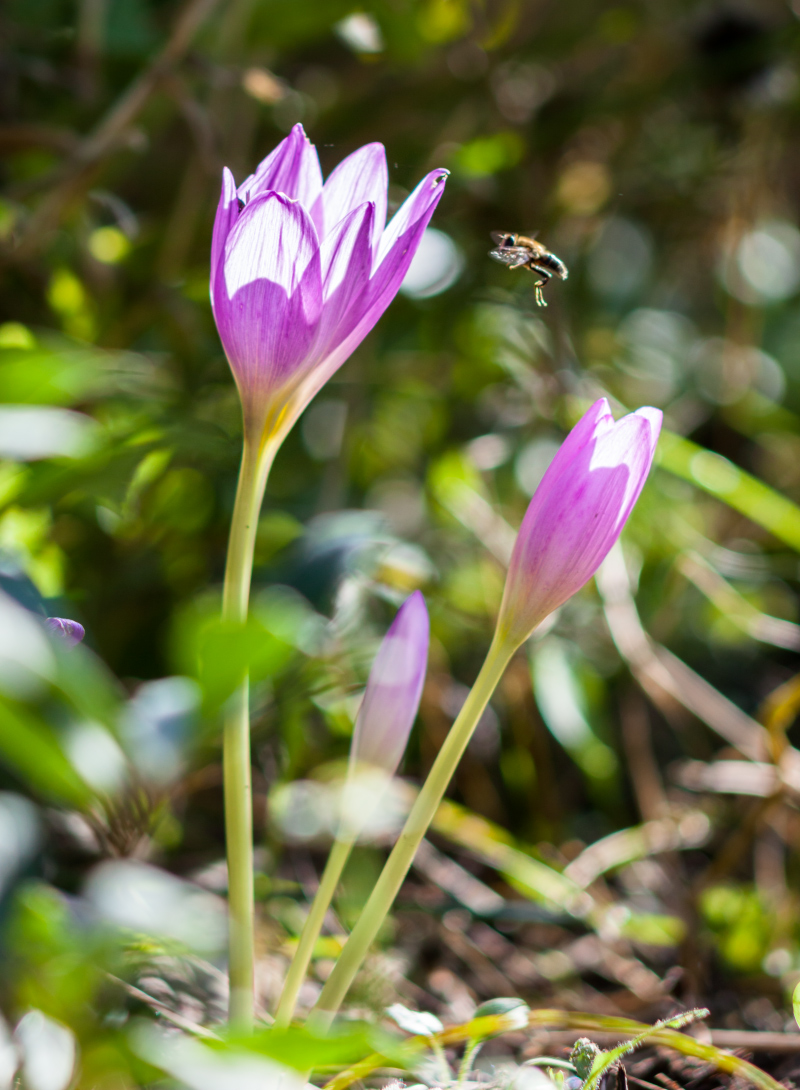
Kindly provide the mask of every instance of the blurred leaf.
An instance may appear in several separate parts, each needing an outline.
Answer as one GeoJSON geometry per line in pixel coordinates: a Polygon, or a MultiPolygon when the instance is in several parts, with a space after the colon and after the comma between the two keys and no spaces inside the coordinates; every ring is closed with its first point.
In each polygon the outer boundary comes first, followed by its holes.
{"type": "MultiPolygon", "coordinates": [[[[234,1036],[227,1038],[229,1043],[269,1057],[299,1071],[306,1071],[312,1068],[319,1071],[335,1069],[362,1059],[367,1054],[378,1051],[388,1059],[396,1059],[401,1053],[403,1041],[374,1026],[353,1030],[348,1027],[333,1031],[325,1036],[320,1036],[303,1027],[293,1026],[287,1029],[273,1029],[259,1032],[251,1036],[240,1038],[234,1036]]],[[[226,1047],[221,1045],[211,1045],[220,1049],[226,1047]]]]}
{"type": "Polygon", "coordinates": [[[647,945],[676,947],[686,935],[686,926],[683,920],[675,916],[643,913],[634,913],[622,924],[621,933],[632,941],[647,945]]]}
{"type": "Polygon", "coordinates": [[[249,673],[252,682],[261,680],[276,673],[288,662],[294,652],[293,646],[270,633],[256,618],[250,617],[245,624],[217,620],[207,623],[198,637],[198,662],[196,676],[203,690],[205,706],[208,710],[218,708],[238,687],[249,673]]]}
{"type": "Polygon", "coordinates": [[[584,917],[592,908],[592,898],[584,890],[557,871],[520,850],[506,831],[458,805],[446,800],[440,805],[432,826],[440,834],[461,845],[501,872],[509,883],[525,896],[575,916],[584,917]]]}
{"type": "Polygon", "coordinates": [[[54,733],[32,713],[12,704],[4,699],[0,699],[0,759],[20,777],[34,793],[52,801],[82,807],[92,800],[92,792],[71,765],[61,748],[54,733]]]}
{"type": "Polygon", "coordinates": [[[91,1005],[105,978],[105,968],[114,964],[118,953],[105,929],[80,927],[62,894],[42,882],[25,886],[18,893],[9,924],[8,948],[16,968],[15,1001],[21,1009],[36,1008],[79,1031],[92,1016],[91,1005]]]}
{"type": "Polygon", "coordinates": [[[486,177],[515,166],[523,157],[525,149],[524,141],[517,132],[509,130],[485,137],[480,137],[460,147],[453,157],[453,166],[456,171],[468,177],[475,178],[486,177]]]}
{"type": "Polygon", "coordinates": [[[672,432],[663,430],[657,452],[657,461],[660,466],[721,500],[796,550],[800,551],[800,507],[718,454],[707,450],[672,432]]]}

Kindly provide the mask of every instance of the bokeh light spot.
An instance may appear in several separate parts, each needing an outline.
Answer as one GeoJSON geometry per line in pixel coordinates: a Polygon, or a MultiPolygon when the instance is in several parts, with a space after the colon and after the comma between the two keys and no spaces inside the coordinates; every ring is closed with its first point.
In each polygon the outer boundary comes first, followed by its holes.
{"type": "Polygon", "coordinates": [[[464,262],[463,256],[458,246],[446,233],[434,228],[427,228],[400,289],[404,294],[417,299],[427,298],[440,294],[449,288],[458,278],[462,270],[464,262]]]}
{"type": "Polygon", "coordinates": [[[126,235],[117,227],[111,226],[96,228],[89,237],[88,246],[90,252],[95,259],[105,264],[116,264],[125,258],[130,251],[130,242],[126,235]]]}

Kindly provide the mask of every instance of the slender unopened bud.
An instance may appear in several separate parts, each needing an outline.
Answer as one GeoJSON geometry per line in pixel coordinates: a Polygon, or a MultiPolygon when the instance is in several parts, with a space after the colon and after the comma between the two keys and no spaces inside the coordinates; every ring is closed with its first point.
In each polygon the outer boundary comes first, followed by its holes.
{"type": "Polygon", "coordinates": [[[45,622],[46,626],[59,637],[66,642],[69,647],[73,647],[79,643],[84,639],[85,633],[84,627],[78,622],[70,619],[53,617],[48,617],[45,622]]]}
{"type": "Polygon", "coordinates": [[[351,769],[364,764],[377,767],[391,775],[397,770],[405,750],[410,732],[417,713],[426,674],[429,639],[429,619],[423,596],[416,590],[402,605],[387,632],[375,657],[353,734],[350,756],[351,769]]]}
{"type": "Polygon", "coordinates": [[[578,591],[594,574],[618,538],[638,498],[651,467],[662,422],[661,411],[645,407],[615,422],[605,398],[592,405],[566,438],[534,494],[520,528],[512,554],[497,629],[498,638],[511,644],[521,644],[542,620],[578,591]]]}

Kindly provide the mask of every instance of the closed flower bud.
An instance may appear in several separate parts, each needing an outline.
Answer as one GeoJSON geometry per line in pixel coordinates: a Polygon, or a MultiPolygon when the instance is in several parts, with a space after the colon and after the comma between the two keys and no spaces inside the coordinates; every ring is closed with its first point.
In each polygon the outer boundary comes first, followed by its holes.
{"type": "Polygon", "coordinates": [[[592,577],[620,534],[638,498],[652,464],[662,420],[661,411],[645,407],[615,422],[606,399],[600,399],[587,411],[566,438],[536,490],[521,525],[512,553],[497,629],[497,638],[511,645],[520,645],[540,622],[576,592],[592,577]]]}
{"type": "Polygon", "coordinates": [[[83,627],[79,622],[69,619],[64,618],[48,617],[45,622],[48,629],[55,634],[66,643],[68,647],[73,647],[82,641],[85,635],[85,631],[83,627]]]}
{"type": "Polygon", "coordinates": [[[403,756],[417,712],[426,675],[429,639],[429,619],[423,596],[416,590],[402,605],[381,644],[374,660],[354,731],[350,756],[351,768],[366,765],[379,768],[390,775],[395,773],[403,756]]]}

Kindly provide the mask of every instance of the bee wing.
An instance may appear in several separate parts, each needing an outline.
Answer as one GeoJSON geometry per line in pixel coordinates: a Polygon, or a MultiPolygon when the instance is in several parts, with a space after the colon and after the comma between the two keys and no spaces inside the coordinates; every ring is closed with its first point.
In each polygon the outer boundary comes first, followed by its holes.
{"type": "Polygon", "coordinates": [[[490,251],[488,255],[495,260],[509,267],[517,267],[527,263],[530,256],[528,251],[522,248],[516,247],[507,247],[490,251]]]}

